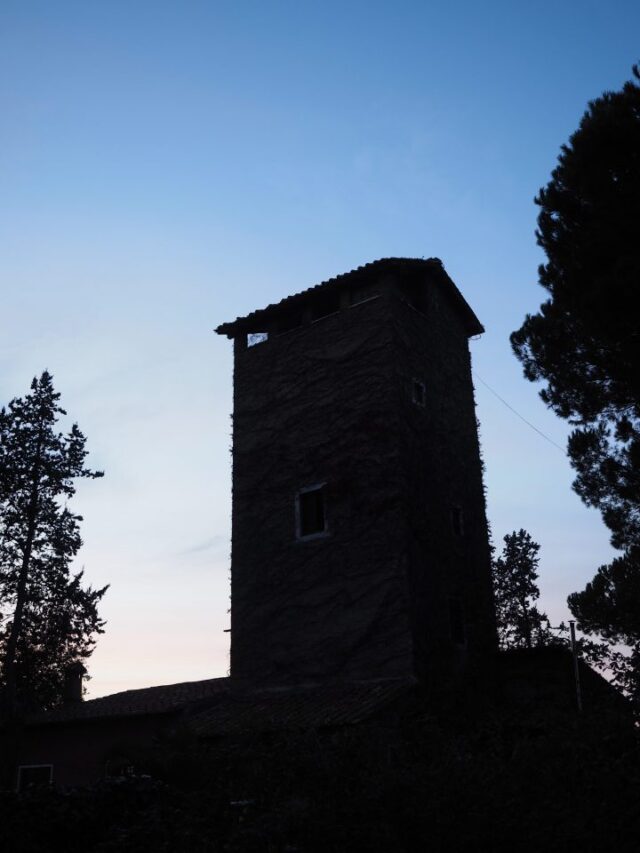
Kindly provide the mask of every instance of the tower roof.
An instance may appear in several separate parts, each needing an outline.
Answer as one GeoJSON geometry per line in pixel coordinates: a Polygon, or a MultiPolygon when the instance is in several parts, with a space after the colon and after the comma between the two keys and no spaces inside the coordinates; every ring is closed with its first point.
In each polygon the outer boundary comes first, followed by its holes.
{"type": "Polygon", "coordinates": [[[258,331],[261,324],[279,313],[282,308],[290,309],[307,302],[312,295],[340,290],[356,283],[361,284],[378,280],[382,275],[397,273],[402,275],[423,273],[433,282],[439,283],[453,301],[465,324],[469,336],[484,333],[484,328],[452,280],[446,272],[440,259],[396,258],[391,257],[376,260],[329,279],[244,316],[218,326],[215,331],[230,338],[246,332],[258,331]]]}

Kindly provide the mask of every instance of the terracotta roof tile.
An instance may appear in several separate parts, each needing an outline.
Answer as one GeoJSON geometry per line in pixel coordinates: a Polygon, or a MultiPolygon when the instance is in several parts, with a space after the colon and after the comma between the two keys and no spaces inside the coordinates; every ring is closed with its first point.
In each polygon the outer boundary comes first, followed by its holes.
{"type": "Polygon", "coordinates": [[[210,737],[283,729],[310,729],[355,724],[414,691],[417,683],[415,679],[403,678],[324,684],[313,684],[279,688],[255,687],[227,678],[205,680],[125,691],[32,716],[27,723],[34,725],[90,721],[154,714],[184,713],[186,722],[201,736],[210,737]]]}
{"type": "Polygon", "coordinates": [[[306,730],[356,724],[370,717],[404,697],[408,697],[415,691],[417,682],[408,678],[391,679],[337,684],[311,685],[277,689],[245,690],[241,689],[216,697],[208,707],[190,717],[189,724],[202,738],[278,730],[306,730]]]}
{"type": "Polygon", "coordinates": [[[229,678],[217,678],[201,681],[180,683],[125,691],[90,700],[67,705],[57,709],[32,716],[29,721],[32,724],[58,722],[151,714],[159,714],[179,711],[187,706],[204,701],[228,688],[229,678]]]}

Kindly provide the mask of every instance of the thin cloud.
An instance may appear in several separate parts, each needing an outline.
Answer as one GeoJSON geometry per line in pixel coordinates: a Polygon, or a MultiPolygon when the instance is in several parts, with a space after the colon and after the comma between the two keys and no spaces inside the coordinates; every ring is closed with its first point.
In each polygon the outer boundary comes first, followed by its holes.
{"type": "Polygon", "coordinates": [[[222,535],[216,535],[197,544],[188,547],[177,552],[177,556],[185,556],[215,550],[223,544],[227,544],[227,538],[222,535]]]}

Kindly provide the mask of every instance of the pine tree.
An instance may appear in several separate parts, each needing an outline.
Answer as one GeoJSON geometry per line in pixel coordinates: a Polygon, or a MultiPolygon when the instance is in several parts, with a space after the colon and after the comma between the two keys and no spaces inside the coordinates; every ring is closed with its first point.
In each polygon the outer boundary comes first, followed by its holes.
{"type": "MultiPolygon", "coordinates": [[[[535,200],[539,207],[537,239],[548,259],[539,269],[539,281],[549,295],[537,314],[527,316],[521,328],[512,334],[511,342],[529,380],[547,382],[540,395],[546,404],[576,427],[569,438],[568,453],[577,474],[574,487],[586,504],[598,508],[611,531],[613,546],[624,550],[640,543],[640,325],[635,301],[640,279],[640,86],[633,79],[616,92],[607,92],[590,104],[577,130],[563,147],[550,181],[535,200]]],[[[634,76],[640,81],[640,72],[634,67],[634,76]]]]}
{"type": "Polygon", "coordinates": [[[40,378],[34,378],[29,395],[11,401],[0,413],[0,682],[3,716],[10,718],[23,711],[54,706],[62,699],[65,672],[69,665],[82,663],[93,651],[97,635],[103,632],[104,621],[98,617],[97,607],[107,588],[97,589],[82,586],[82,572],[71,575],[70,566],[82,543],[79,531],[81,517],[72,513],[66,504],[75,492],[74,480],[81,477],[96,478],[104,474],[85,468],[85,438],[75,422],[66,435],[56,430],[58,418],[67,414],[58,404],[60,394],[54,391],[52,378],[46,370],[40,378]]]}
{"type": "Polygon", "coordinates": [[[540,545],[535,542],[527,531],[522,530],[505,535],[503,553],[493,560],[493,582],[499,645],[501,649],[516,648],[528,648],[553,643],[555,639],[549,630],[549,621],[546,614],[539,612],[535,603],[539,597],[539,590],[537,584],[540,545]]]}
{"type": "Polygon", "coordinates": [[[619,657],[619,683],[640,684],[640,635],[640,600],[632,592],[640,576],[640,323],[635,301],[640,278],[640,70],[636,65],[632,78],[619,91],[607,92],[589,104],[577,130],[562,149],[551,179],[535,200],[539,207],[537,239],[548,259],[539,269],[539,280],[549,296],[536,314],[527,316],[521,328],[512,334],[511,343],[528,379],[547,383],[540,393],[545,403],[574,426],[568,445],[568,455],[577,474],[573,487],[587,505],[598,508],[611,532],[611,544],[624,552],[608,566],[602,566],[583,591],[569,596],[568,604],[582,631],[626,642],[633,654],[619,657]]]}
{"type": "Polygon", "coordinates": [[[578,621],[579,628],[592,637],[603,638],[596,640],[583,640],[583,651],[585,658],[609,677],[612,683],[626,694],[634,703],[637,711],[640,707],[640,548],[633,548],[610,563],[600,566],[595,575],[582,592],[571,594],[568,598],[569,608],[578,621]],[[621,650],[620,646],[627,646],[626,652],[621,650]]]}

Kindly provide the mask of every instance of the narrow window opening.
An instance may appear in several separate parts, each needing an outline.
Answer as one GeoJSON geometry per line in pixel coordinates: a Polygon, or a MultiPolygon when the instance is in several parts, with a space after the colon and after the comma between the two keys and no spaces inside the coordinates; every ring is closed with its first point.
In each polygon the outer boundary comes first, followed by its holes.
{"type": "Polygon", "coordinates": [[[454,506],[451,510],[451,514],[452,526],[455,536],[460,537],[464,537],[464,515],[462,507],[458,506],[454,506]]]}
{"type": "Polygon", "coordinates": [[[420,407],[424,407],[426,403],[426,388],[424,383],[420,380],[414,379],[412,385],[412,398],[414,403],[420,407]]]}
{"type": "Polygon", "coordinates": [[[267,341],[269,336],[269,332],[255,332],[247,334],[247,347],[252,347],[259,344],[267,341]]]}
{"type": "Polygon", "coordinates": [[[461,600],[452,596],[449,600],[449,613],[451,638],[454,644],[459,645],[465,645],[466,639],[465,623],[463,606],[461,600]]]}
{"type": "Polygon", "coordinates": [[[326,529],[325,491],[323,486],[315,486],[301,491],[297,497],[297,533],[299,539],[324,533],[326,529]]]}

